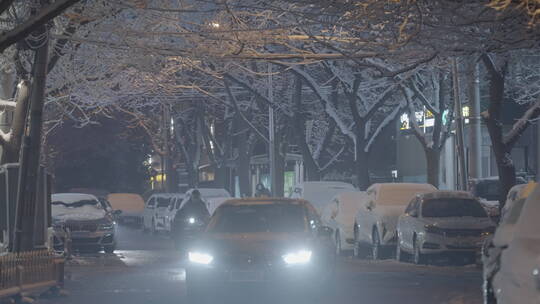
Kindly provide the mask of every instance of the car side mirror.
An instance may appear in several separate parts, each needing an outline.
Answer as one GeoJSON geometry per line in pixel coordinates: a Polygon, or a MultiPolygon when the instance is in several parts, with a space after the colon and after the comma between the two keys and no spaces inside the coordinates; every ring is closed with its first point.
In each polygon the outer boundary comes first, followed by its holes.
{"type": "Polygon", "coordinates": [[[322,226],[318,228],[318,234],[320,237],[331,238],[333,234],[333,232],[332,228],[326,226],[322,226]]]}
{"type": "Polygon", "coordinates": [[[112,213],[117,216],[121,214],[122,212],[122,210],[114,210],[112,213]]]}
{"type": "Polygon", "coordinates": [[[373,201],[371,201],[366,205],[366,209],[370,211],[372,211],[374,206],[373,201]]]}

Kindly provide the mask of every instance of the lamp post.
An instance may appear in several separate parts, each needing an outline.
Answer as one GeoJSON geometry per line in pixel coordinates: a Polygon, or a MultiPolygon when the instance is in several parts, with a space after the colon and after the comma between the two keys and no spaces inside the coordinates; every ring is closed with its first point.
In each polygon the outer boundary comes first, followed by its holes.
{"type": "Polygon", "coordinates": [[[274,110],[272,106],[273,102],[273,86],[272,67],[271,63],[268,63],[268,91],[269,99],[272,104],[268,107],[269,115],[269,122],[268,126],[269,132],[269,162],[270,176],[271,194],[275,197],[277,192],[276,190],[277,180],[276,176],[275,141],[274,110]]]}

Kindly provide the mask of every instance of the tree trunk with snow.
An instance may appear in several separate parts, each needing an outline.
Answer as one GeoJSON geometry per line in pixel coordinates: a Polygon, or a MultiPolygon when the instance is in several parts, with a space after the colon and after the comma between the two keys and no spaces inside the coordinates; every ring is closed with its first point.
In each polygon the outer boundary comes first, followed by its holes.
{"type": "Polygon", "coordinates": [[[511,152],[515,144],[526,129],[530,125],[532,120],[536,118],[540,115],[540,100],[536,101],[513,126],[510,131],[504,134],[503,125],[501,122],[502,116],[502,108],[504,100],[505,80],[508,62],[504,62],[501,67],[497,67],[490,55],[485,54],[481,57],[489,76],[489,105],[487,111],[482,113],[482,117],[486,124],[490,137],[499,173],[500,186],[499,201],[500,205],[499,208],[503,208],[509,191],[516,183],[516,176],[515,167],[512,159],[511,152]]]}

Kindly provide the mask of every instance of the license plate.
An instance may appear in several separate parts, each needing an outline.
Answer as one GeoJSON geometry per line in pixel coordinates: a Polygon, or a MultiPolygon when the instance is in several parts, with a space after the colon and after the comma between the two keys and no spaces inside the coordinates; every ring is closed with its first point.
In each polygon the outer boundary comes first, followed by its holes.
{"type": "Polygon", "coordinates": [[[459,241],[454,243],[455,246],[464,247],[475,247],[478,245],[473,241],[459,241]]]}
{"type": "Polygon", "coordinates": [[[248,282],[261,281],[262,279],[262,272],[256,271],[231,271],[230,276],[231,281],[240,282],[248,282]]]}

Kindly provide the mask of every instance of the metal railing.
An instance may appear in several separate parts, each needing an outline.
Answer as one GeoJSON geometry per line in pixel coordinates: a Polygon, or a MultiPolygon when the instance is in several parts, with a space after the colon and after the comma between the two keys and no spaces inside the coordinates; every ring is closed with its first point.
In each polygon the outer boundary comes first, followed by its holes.
{"type": "Polygon", "coordinates": [[[64,267],[64,259],[49,250],[37,250],[35,251],[16,253],[8,253],[4,255],[0,255],[0,299],[17,295],[22,293],[35,291],[57,286],[61,287],[63,285],[64,267]]]}

